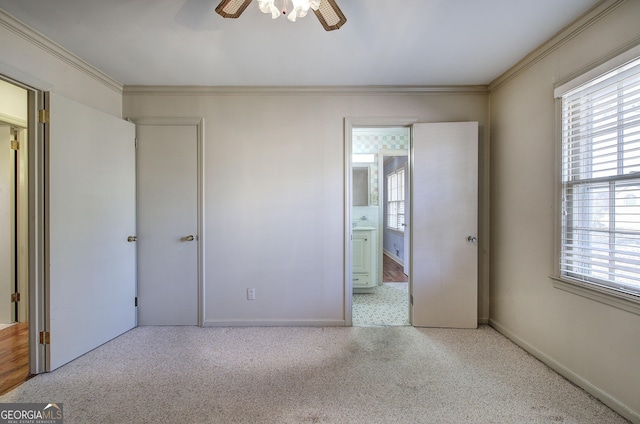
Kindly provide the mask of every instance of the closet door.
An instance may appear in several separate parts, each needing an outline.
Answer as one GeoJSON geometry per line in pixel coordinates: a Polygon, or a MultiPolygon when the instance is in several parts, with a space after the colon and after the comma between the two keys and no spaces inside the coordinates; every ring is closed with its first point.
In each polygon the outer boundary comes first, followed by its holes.
{"type": "Polygon", "coordinates": [[[477,270],[478,172],[478,122],[456,123],[413,124],[413,154],[411,230],[412,256],[411,276],[413,301],[412,322],[414,326],[435,327],[477,328],[477,270]]]}
{"type": "Polygon", "coordinates": [[[136,323],[135,291],[136,287],[136,245],[126,239],[135,234],[135,128],[133,124],[52,93],[46,93],[45,99],[50,115],[49,123],[45,124],[45,239],[45,300],[46,332],[43,336],[45,344],[45,369],[51,371],[134,327],[136,323]]]}
{"type": "Polygon", "coordinates": [[[187,120],[179,124],[178,119],[154,120],[136,120],[138,141],[137,154],[137,209],[138,245],[138,325],[199,325],[199,249],[201,244],[198,221],[198,193],[199,189],[198,142],[199,123],[187,120]]]}

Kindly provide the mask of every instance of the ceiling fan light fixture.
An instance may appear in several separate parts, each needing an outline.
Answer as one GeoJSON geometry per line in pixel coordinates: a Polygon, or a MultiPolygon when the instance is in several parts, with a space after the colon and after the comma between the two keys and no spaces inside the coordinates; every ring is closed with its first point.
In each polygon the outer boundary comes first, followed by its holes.
{"type": "Polygon", "coordinates": [[[238,18],[248,6],[251,2],[251,0],[223,0],[216,8],[215,10],[217,13],[225,18],[238,18]]]}
{"type": "MultiPolygon", "coordinates": [[[[259,8],[263,13],[271,14],[273,20],[282,15],[287,15],[288,20],[295,22],[297,18],[305,17],[311,8],[327,32],[340,28],[347,20],[345,16],[337,5],[335,0],[257,0],[259,8]],[[290,13],[287,13],[287,3],[292,5],[290,13]],[[282,7],[276,6],[277,1],[282,7]]],[[[237,18],[242,14],[252,0],[223,0],[215,9],[218,14],[226,18],[237,18]]]]}
{"type": "Polygon", "coordinates": [[[276,0],[257,0],[260,10],[264,13],[271,14],[273,19],[277,18],[281,15],[287,15],[288,20],[295,22],[297,18],[302,18],[308,13],[309,9],[317,10],[320,5],[320,0],[284,0],[280,1],[276,0]],[[289,13],[287,10],[287,5],[289,2],[293,5],[289,13]],[[279,8],[276,4],[277,2],[283,5],[279,8]]]}
{"type": "Polygon", "coordinates": [[[296,18],[301,18],[306,16],[309,10],[309,9],[316,10],[320,7],[320,0],[292,0],[293,8],[287,17],[289,21],[295,22],[296,18]]]}
{"type": "MultiPolygon", "coordinates": [[[[262,12],[267,14],[271,12],[272,18],[273,19],[275,19],[279,17],[281,13],[280,9],[275,5],[275,0],[257,0],[258,2],[259,8],[262,12]]],[[[286,13],[284,10],[282,13],[286,13]]]]}
{"type": "Polygon", "coordinates": [[[314,8],[314,13],[326,31],[329,31],[339,29],[347,21],[346,17],[336,3],[335,0],[321,0],[319,8],[316,11],[314,8]]]}

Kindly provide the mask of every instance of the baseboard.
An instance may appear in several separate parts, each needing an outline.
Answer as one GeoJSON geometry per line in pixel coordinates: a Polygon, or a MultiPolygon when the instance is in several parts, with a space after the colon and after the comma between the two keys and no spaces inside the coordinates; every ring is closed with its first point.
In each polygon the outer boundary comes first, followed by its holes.
{"type": "Polygon", "coordinates": [[[517,336],[504,326],[490,318],[489,325],[555,371],[598,399],[606,405],[625,418],[636,424],[640,424],[640,412],[634,411],[608,393],[599,388],[575,373],[551,357],[536,348],[523,339],[517,336]]]}
{"type": "Polygon", "coordinates": [[[203,326],[206,327],[342,327],[346,326],[345,320],[205,320],[203,326]]]}
{"type": "Polygon", "coordinates": [[[385,255],[395,262],[401,266],[404,266],[404,260],[399,257],[395,255],[391,252],[385,249],[383,249],[383,254],[385,255]]]}

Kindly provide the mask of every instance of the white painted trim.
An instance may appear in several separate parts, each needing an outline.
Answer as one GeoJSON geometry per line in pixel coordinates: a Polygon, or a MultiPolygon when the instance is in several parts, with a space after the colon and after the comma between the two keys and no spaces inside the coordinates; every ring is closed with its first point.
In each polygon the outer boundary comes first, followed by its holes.
{"type": "Polygon", "coordinates": [[[616,412],[634,423],[640,423],[640,411],[634,411],[611,395],[587,380],[542,351],[536,348],[525,340],[519,337],[505,326],[490,318],[489,325],[493,328],[558,373],[597,398],[616,412]]]}
{"type": "MultiPolygon", "coordinates": [[[[39,32],[28,26],[13,16],[0,9],[0,26],[4,27],[47,53],[55,57],[68,65],[90,77],[121,95],[123,90],[123,85],[113,78],[91,65],[39,32]]],[[[50,90],[51,86],[47,87],[39,81],[33,81],[29,78],[25,78],[25,75],[13,75],[11,70],[3,66],[0,70],[9,72],[7,76],[23,81],[24,83],[31,84],[36,88],[43,90],[50,90]]]]}
{"type": "Polygon", "coordinates": [[[307,95],[311,94],[318,95],[395,95],[400,94],[404,95],[439,94],[474,94],[485,95],[489,92],[486,85],[455,86],[162,86],[126,85],[123,89],[123,95],[186,95],[201,96],[224,95],[307,95]]]}
{"type": "Polygon", "coordinates": [[[353,201],[352,190],[352,140],[353,120],[349,118],[345,118],[344,123],[344,186],[343,190],[344,196],[344,224],[343,275],[344,297],[343,311],[345,326],[353,326],[352,315],[353,289],[352,272],[352,205],[353,201]]]}
{"type": "Polygon", "coordinates": [[[640,296],[628,294],[604,287],[577,280],[572,280],[559,277],[551,276],[554,287],[613,307],[638,315],[640,315],[640,296]]]}
{"type": "Polygon", "coordinates": [[[544,58],[580,34],[623,4],[629,0],[603,0],[579,17],[572,23],[567,26],[546,42],[525,57],[489,84],[488,88],[490,92],[496,90],[501,86],[527,70],[544,58]]]}
{"type": "Polygon", "coordinates": [[[27,126],[27,121],[25,120],[15,118],[12,116],[7,115],[0,112],[0,121],[12,125],[22,128],[26,128],[27,126]]]}
{"type": "Polygon", "coordinates": [[[398,264],[398,265],[403,266],[404,266],[404,261],[400,258],[391,252],[385,249],[383,249],[383,255],[385,255],[398,264]]]}
{"type": "Polygon", "coordinates": [[[622,53],[618,54],[611,58],[605,58],[599,65],[590,65],[588,70],[579,70],[576,74],[578,76],[570,76],[565,82],[558,84],[554,90],[554,97],[559,98],[569,91],[623,65],[633,60],[637,59],[640,55],[640,44],[628,49],[622,53]]]}
{"type": "Polygon", "coordinates": [[[4,80],[12,83],[26,89],[31,90],[52,91],[53,87],[52,85],[41,80],[31,75],[5,64],[0,62],[0,75],[7,78],[1,78],[4,80]]]}
{"type": "Polygon", "coordinates": [[[198,251],[197,255],[198,265],[198,326],[205,326],[205,284],[205,250],[206,240],[204,236],[205,232],[205,218],[204,201],[205,179],[204,181],[205,169],[204,134],[204,117],[141,117],[139,118],[126,118],[137,125],[150,125],[159,126],[163,125],[172,126],[195,126],[197,131],[197,161],[198,165],[197,176],[198,181],[197,196],[197,217],[198,251]]]}
{"type": "Polygon", "coordinates": [[[211,320],[204,322],[204,327],[342,327],[346,326],[345,320],[211,320]]]}

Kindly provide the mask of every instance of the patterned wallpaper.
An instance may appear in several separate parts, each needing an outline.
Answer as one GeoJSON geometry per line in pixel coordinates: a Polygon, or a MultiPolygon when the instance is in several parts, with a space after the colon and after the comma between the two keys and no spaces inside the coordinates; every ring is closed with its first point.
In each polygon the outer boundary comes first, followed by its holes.
{"type": "MultiPolygon", "coordinates": [[[[352,135],[352,154],[359,154],[372,153],[376,154],[381,150],[404,150],[408,151],[410,144],[410,135],[409,128],[402,127],[400,128],[354,128],[352,135]]],[[[372,205],[379,205],[379,183],[378,179],[379,165],[376,160],[371,166],[370,174],[371,202],[372,205]]]]}

